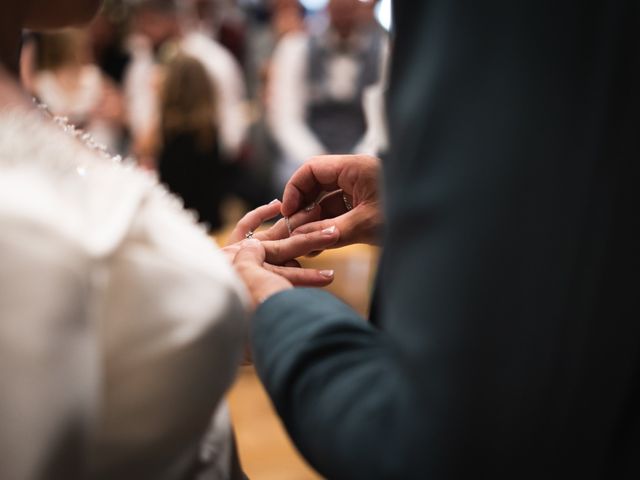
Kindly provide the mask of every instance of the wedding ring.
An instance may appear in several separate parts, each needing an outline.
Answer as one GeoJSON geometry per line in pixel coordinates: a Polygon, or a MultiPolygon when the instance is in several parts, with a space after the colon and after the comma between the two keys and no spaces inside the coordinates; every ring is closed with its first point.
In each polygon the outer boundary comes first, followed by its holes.
{"type": "Polygon", "coordinates": [[[284,217],[286,226],[288,231],[289,236],[291,236],[292,232],[292,228],[290,222],[290,218],[288,217],[284,217]]]}
{"type": "Polygon", "coordinates": [[[245,234],[245,239],[253,239],[254,234],[255,233],[251,230],[245,234]]]}

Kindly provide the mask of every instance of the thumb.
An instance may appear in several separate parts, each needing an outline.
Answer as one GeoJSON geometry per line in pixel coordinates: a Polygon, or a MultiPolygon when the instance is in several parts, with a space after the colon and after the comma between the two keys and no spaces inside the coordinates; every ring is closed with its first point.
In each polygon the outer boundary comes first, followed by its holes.
{"type": "Polygon", "coordinates": [[[237,253],[234,260],[234,264],[239,265],[249,265],[262,266],[265,260],[265,250],[261,242],[255,239],[244,240],[240,245],[240,249],[237,253]]]}
{"type": "Polygon", "coordinates": [[[261,303],[270,296],[283,290],[293,288],[291,282],[276,274],[268,271],[264,268],[265,250],[260,241],[254,239],[243,241],[240,246],[240,251],[236,254],[234,265],[237,272],[247,288],[254,307],[261,303]]]}

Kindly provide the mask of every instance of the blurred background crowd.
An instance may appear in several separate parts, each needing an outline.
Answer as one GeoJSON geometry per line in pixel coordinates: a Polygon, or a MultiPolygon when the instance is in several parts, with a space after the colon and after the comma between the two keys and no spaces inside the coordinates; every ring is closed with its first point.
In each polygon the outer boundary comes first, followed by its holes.
{"type": "Polygon", "coordinates": [[[383,96],[386,80],[391,6],[390,1],[360,0],[109,0],[90,27],[46,34],[25,33],[21,69],[22,80],[28,91],[54,114],[85,130],[113,153],[134,158],[141,166],[156,171],[163,182],[184,200],[214,232],[225,224],[229,202],[249,209],[279,197],[290,174],[310,156],[327,153],[382,153],[387,145],[383,96]]]}

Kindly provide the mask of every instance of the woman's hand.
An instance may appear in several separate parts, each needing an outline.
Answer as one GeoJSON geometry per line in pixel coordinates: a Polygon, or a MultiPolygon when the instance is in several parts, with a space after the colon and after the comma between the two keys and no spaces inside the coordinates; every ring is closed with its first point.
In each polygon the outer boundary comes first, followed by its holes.
{"type": "Polygon", "coordinates": [[[259,240],[253,239],[242,241],[233,262],[234,267],[245,284],[250,294],[253,307],[254,308],[272,295],[293,288],[293,283],[288,279],[276,273],[265,267],[266,251],[263,244],[259,240]]]}
{"type": "Polygon", "coordinates": [[[299,263],[295,259],[315,251],[328,248],[339,240],[340,234],[337,228],[332,225],[321,229],[290,237],[286,221],[282,219],[270,228],[260,232],[252,233],[263,223],[279,215],[282,204],[276,200],[269,204],[258,208],[246,214],[238,223],[229,238],[227,246],[223,249],[231,262],[235,263],[235,259],[248,237],[261,242],[261,247],[264,251],[264,257],[261,268],[272,274],[279,275],[291,285],[302,286],[322,287],[332,283],[334,276],[334,271],[301,268],[299,263]]]}
{"type": "Polygon", "coordinates": [[[336,248],[355,243],[375,245],[379,243],[378,235],[383,222],[378,193],[379,185],[380,161],[374,157],[363,155],[335,155],[314,157],[295,173],[286,185],[282,205],[282,214],[289,219],[289,223],[293,230],[292,235],[306,234],[335,225],[340,232],[340,239],[330,247],[336,248]]]}
{"type": "MultiPolygon", "coordinates": [[[[282,207],[282,203],[278,200],[273,200],[271,203],[257,208],[245,214],[237,224],[227,240],[227,246],[241,241],[247,238],[248,234],[253,233],[252,237],[259,240],[277,240],[289,238],[290,234],[285,219],[281,219],[268,229],[258,232],[254,232],[264,223],[280,215],[282,207]]],[[[304,218],[309,222],[313,217],[307,214],[304,218]]]]}

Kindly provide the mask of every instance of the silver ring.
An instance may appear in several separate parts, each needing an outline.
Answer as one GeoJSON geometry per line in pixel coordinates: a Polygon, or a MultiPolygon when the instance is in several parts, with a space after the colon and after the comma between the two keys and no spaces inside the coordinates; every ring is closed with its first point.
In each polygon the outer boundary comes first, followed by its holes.
{"type": "Polygon", "coordinates": [[[245,239],[253,239],[254,233],[251,229],[250,231],[248,231],[245,235],[245,239]]]}
{"type": "Polygon", "coordinates": [[[288,217],[284,217],[285,219],[285,223],[288,230],[289,237],[292,233],[292,230],[290,222],[290,218],[288,217]]]}
{"type": "Polygon", "coordinates": [[[352,203],[348,200],[347,195],[347,194],[343,192],[342,195],[343,200],[345,207],[347,211],[351,211],[353,208],[353,207],[352,203]]]}

